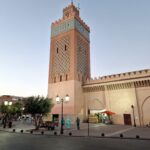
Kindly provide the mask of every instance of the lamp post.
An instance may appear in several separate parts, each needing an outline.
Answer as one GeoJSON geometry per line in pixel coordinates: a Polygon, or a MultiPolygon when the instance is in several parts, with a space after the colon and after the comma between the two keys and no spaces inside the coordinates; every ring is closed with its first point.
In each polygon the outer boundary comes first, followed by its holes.
{"type": "Polygon", "coordinates": [[[89,135],[89,124],[90,122],[89,121],[90,109],[88,107],[88,137],[89,135]]]}
{"type": "Polygon", "coordinates": [[[10,102],[6,101],[4,101],[4,105],[7,106],[11,106],[12,104],[11,100],[10,102]]]}
{"type": "Polygon", "coordinates": [[[134,105],[131,105],[132,110],[133,114],[133,117],[134,125],[132,126],[136,127],[135,117],[134,110],[134,105]]]}
{"type": "Polygon", "coordinates": [[[64,97],[66,98],[60,98],[57,94],[56,98],[56,102],[59,103],[61,103],[61,123],[60,134],[63,134],[64,118],[63,117],[63,103],[66,102],[66,103],[69,102],[70,98],[68,94],[64,97]]]}
{"type": "Polygon", "coordinates": [[[23,107],[19,110],[21,110],[21,118],[23,116],[25,108],[23,107]]]}
{"type": "Polygon", "coordinates": [[[21,109],[22,112],[22,114],[25,109],[23,106],[21,109]]]}
{"type": "MultiPolygon", "coordinates": [[[[9,106],[13,105],[12,104],[11,100],[10,102],[8,101],[4,101],[4,105],[6,106],[6,114],[4,118],[4,126],[3,126],[5,129],[7,121],[7,117],[9,117],[9,106]]],[[[11,123],[9,123],[10,128],[11,127],[11,123]]]]}

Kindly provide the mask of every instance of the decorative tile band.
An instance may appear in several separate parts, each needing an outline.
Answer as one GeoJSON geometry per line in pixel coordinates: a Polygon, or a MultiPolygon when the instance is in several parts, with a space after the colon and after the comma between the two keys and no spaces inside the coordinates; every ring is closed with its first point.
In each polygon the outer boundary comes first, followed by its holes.
{"type": "Polygon", "coordinates": [[[88,41],[89,39],[89,32],[85,29],[83,25],[81,25],[79,21],[76,19],[70,19],[72,20],[68,20],[63,22],[56,26],[53,26],[52,24],[51,31],[51,37],[54,37],[60,34],[70,31],[72,29],[77,29],[79,33],[80,32],[88,41]]]}

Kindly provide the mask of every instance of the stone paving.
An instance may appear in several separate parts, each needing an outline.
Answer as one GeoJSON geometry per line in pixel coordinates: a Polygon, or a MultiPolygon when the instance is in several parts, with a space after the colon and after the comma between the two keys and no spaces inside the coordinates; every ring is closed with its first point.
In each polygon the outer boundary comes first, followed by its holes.
{"type": "MultiPolygon", "coordinates": [[[[105,135],[105,137],[120,137],[120,134],[123,134],[123,137],[126,138],[135,138],[137,135],[141,137],[139,138],[143,138],[150,139],[150,128],[148,127],[143,128],[139,127],[126,126],[122,125],[114,125],[96,124],[90,124],[89,132],[89,136],[94,137],[101,137],[103,132],[105,135]]],[[[22,129],[24,133],[30,133],[31,130],[35,128],[33,124],[30,122],[22,120],[23,121],[19,121],[13,122],[13,124],[12,128],[8,128],[8,127],[4,129],[1,124],[0,129],[2,131],[12,132],[14,128],[16,131],[14,132],[20,132],[22,129]]],[[[68,136],[70,132],[72,135],[73,136],[88,136],[88,124],[86,123],[81,123],[80,128],[80,130],[77,130],[75,124],[74,126],[73,124],[71,129],[64,129],[64,135],[66,135],[68,136]]],[[[60,133],[60,129],[58,126],[54,131],[48,130],[44,128],[42,128],[38,131],[34,131],[33,134],[41,134],[42,131],[44,131],[44,134],[49,135],[54,135],[54,132],[57,132],[58,136],[60,133]]]]}

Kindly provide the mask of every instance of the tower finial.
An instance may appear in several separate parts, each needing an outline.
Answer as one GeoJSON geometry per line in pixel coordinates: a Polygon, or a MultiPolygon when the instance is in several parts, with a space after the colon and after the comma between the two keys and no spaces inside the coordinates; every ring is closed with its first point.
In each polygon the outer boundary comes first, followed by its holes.
{"type": "Polygon", "coordinates": [[[71,4],[73,4],[73,0],[71,0],[71,4]]]}

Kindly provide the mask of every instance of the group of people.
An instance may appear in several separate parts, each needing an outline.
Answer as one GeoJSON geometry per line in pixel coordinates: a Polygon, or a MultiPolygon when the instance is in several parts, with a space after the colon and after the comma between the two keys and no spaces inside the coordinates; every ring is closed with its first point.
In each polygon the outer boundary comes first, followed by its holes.
{"type": "MultiPolygon", "coordinates": [[[[70,118],[67,118],[65,121],[64,118],[62,118],[61,123],[64,127],[64,124],[66,128],[69,129],[71,128],[71,122],[70,118]]],[[[80,120],[78,116],[76,119],[76,126],[79,131],[80,129],[80,120]]]]}

